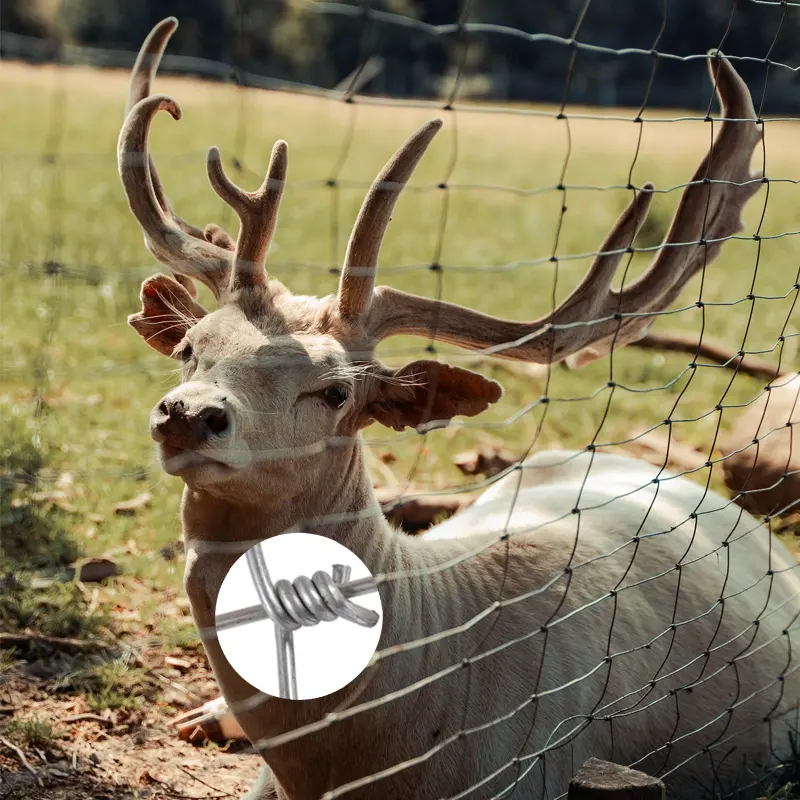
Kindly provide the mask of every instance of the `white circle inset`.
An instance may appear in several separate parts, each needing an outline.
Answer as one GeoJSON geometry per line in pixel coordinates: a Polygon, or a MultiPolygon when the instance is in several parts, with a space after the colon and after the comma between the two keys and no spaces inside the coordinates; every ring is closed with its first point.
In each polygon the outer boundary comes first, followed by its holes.
{"type": "MultiPolygon", "coordinates": [[[[377,590],[351,598],[351,602],[378,615],[378,623],[369,628],[341,618],[297,629],[292,634],[297,691],[296,699],[313,699],[338,691],[356,678],[365,669],[378,646],[382,625],[382,607],[379,594],[377,590]]],[[[259,543],[272,583],[282,580],[294,581],[299,576],[311,577],[319,570],[332,574],[334,564],[351,568],[347,582],[372,577],[370,571],[356,555],[339,543],[320,535],[298,532],[283,534],[259,543]]],[[[227,660],[242,678],[260,691],[276,697],[288,696],[279,689],[278,650],[276,644],[275,625],[265,614],[263,619],[217,629],[218,640],[227,660]]],[[[261,605],[245,553],[231,567],[220,588],[215,611],[218,623],[222,615],[261,605]]]]}

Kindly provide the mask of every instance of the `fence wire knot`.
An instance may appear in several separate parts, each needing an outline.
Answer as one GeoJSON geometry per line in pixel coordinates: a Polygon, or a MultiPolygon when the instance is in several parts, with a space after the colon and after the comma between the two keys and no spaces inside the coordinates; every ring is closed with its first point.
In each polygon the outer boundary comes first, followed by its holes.
{"type": "Polygon", "coordinates": [[[315,572],[311,578],[300,576],[291,581],[283,579],[276,582],[272,581],[261,547],[257,545],[249,550],[245,558],[261,605],[221,615],[217,618],[217,630],[268,618],[274,624],[277,652],[278,680],[279,696],[288,699],[298,699],[296,668],[293,634],[297,629],[342,619],[370,629],[379,622],[379,613],[355,604],[348,598],[377,591],[375,580],[370,577],[349,582],[351,567],[339,564],[333,565],[331,574],[321,570],[315,572]]]}

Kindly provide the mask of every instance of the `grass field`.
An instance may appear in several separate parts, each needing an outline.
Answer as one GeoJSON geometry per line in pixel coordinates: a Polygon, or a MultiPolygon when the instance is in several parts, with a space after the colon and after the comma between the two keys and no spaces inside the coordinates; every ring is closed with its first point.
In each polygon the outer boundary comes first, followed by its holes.
{"type": "MultiPolygon", "coordinates": [[[[6,463],[15,469],[38,462],[39,491],[60,498],[62,510],[38,510],[24,536],[38,554],[10,565],[38,570],[83,555],[114,554],[126,578],[103,589],[95,613],[133,607],[150,643],[170,649],[192,642],[187,614],[164,614],[164,603],[182,592],[178,510],[181,483],[160,473],[147,432],[149,409],[177,379],[173,363],[150,351],[125,321],[138,308],[138,283],[157,268],[128,209],[116,172],[115,151],[128,79],[123,73],[6,64],[0,76],[0,181],[0,264],[3,270],[1,412],[6,463]],[[133,516],[114,514],[114,505],[145,492],[153,498],[133,516]],[[40,543],[33,534],[44,515],[50,520],[40,543]]],[[[518,320],[543,315],[572,289],[590,264],[590,258],[567,258],[596,251],[629,196],[627,180],[667,190],[688,180],[709,146],[711,126],[703,121],[666,121],[685,113],[645,113],[645,122],[578,118],[597,112],[571,107],[567,122],[544,114],[488,113],[478,106],[443,112],[446,124],[400,201],[382,252],[380,282],[518,320]],[[433,261],[443,265],[441,274],[427,269],[433,261]]],[[[232,155],[243,165],[238,180],[248,189],[260,183],[274,139],[285,138],[290,146],[289,179],[268,267],[296,293],[333,292],[350,227],[368,183],[403,139],[436,111],[250,91],[184,79],[162,78],[155,89],[177,98],[185,114],[178,124],[162,114],[154,126],[152,148],[171,199],[179,213],[199,226],[214,220],[235,233],[232,213],[206,183],[204,160],[208,146],[218,144],[233,176],[232,155]]],[[[710,453],[716,432],[734,426],[737,408],[760,394],[764,383],[720,369],[686,371],[687,357],[630,350],[577,371],[556,368],[547,376],[524,376],[498,365],[479,367],[505,384],[505,398],[481,418],[422,437],[372,428],[368,432],[373,460],[389,451],[396,460],[375,476],[440,489],[464,486],[465,477],[450,463],[452,454],[485,441],[500,442],[517,455],[529,448],[614,444],[671,416],[676,437],[710,453]],[[546,391],[552,403],[537,402],[546,391]]],[[[796,184],[776,181],[749,203],[743,238],[758,232],[763,240],[732,240],[705,274],[688,284],[678,307],[706,302],[660,319],[654,330],[705,333],[751,351],[773,349],[790,310],[799,261],[795,233],[800,227],[796,184]],[[778,298],[746,300],[750,293],[778,298]]],[[[797,124],[770,120],[765,127],[765,147],[753,163],[773,179],[800,179],[797,124]]],[[[679,190],[658,194],[642,247],[656,246],[678,201],[679,190]]],[[[426,341],[402,339],[386,342],[380,353],[390,364],[422,356],[426,341]]],[[[796,363],[796,338],[788,339],[781,359],[785,369],[796,363]]],[[[650,261],[640,253],[631,264],[628,280],[650,261]]],[[[442,347],[441,352],[463,364],[473,357],[442,347]]],[[[634,118],[636,111],[614,110],[611,116],[634,118]]],[[[708,80],[699,63],[698,80],[708,80]]]]}

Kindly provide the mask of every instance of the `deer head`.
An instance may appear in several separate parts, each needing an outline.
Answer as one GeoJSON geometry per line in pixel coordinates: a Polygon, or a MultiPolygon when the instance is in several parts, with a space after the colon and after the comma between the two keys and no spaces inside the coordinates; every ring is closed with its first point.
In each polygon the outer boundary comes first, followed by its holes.
{"type": "Polygon", "coordinates": [[[718,53],[709,60],[710,73],[722,100],[723,116],[714,144],[685,189],[666,239],[647,272],[618,292],[610,288],[616,270],[644,222],[654,192],[651,183],[640,188],[613,227],[581,284],[551,314],[530,322],[507,321],[447,303],[410,295],[375,283],[379,249],[399,195],[442,123],[436,118],[419,129],[395,153],[374,182],[358,214],[345,255],[338,293],[324,298],[298,297],[266,273],[264,262],[275,227],[287,169],[287,144],[276,143],[264,182],[256,192],[243,191],[225,174],[217,148],[209,150],[207,169],[212,188],[237,212],[241,227],[236,241],[215,225],[199,230],[172,211],[148,149],[148,130],[155,115],[163,110],[180,120],[180,107],[169,96],[150,96],[150,86],[163,50],[178,22],[169,17],[154,28],[143,47],[132,75],[127,114],[118,143],[119,171],[133,213],[143,229],[149,249],[176,276],[156,275],[142,283],[142,309],[128,320],[152,348],[182,363],[182,383],[160,401],[151,414],[151,434],[160,445],[164,468],[188,483],[224,492],[249,483],[248,475],[308,469],[300,454],[318,452],[338,439],[348,440],[374,421],[398,430],[479,414],[502,395],[498,383],[464,369],[425,359],[391,370],[373,357],[377,343],[396,334],[423,336],[505,358],[551,364],[569,357],[588,361],[643,336],[655,315],[674,301],[688,280],[718,255],[725,240],[741,230],[741,209],[761,184],[748,165],[760,134],[748,89],[728,61],[718,53]],[[193,280],[202,281],[215,295],[219,308],[209,312],[197,302],[193,280]]]}

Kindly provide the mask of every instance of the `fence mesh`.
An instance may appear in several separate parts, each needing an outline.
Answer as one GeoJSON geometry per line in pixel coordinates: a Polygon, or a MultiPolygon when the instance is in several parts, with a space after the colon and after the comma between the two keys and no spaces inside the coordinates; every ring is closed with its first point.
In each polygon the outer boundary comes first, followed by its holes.
{"type": "MultiPolygon", "coordinates": [[[[791,735],[781,725],[798,701],[797,635],[800,591],[795,563],[764,534],[790,522],[799,500],[783,490],[798,473],[791,443],[796,397],[776,413],[770,396],[790,388],[797,346],[796,307],[800,278],[796,255],[794,117],[762,115],[771,76],[797,70],[797,66],[727,52],[725,35],[717,44],[734,65],[763,66],[761,85],[750,84],[762,140],[753,157],[765,180],[744,213],[745,226],[655,319],[653,332],[690,341],[682,352],[630,346],[584,367],[510,368],[492,357],[406,336],[380,347],[381,358],[396,365],[421,355],[477,368],[506,384],[506,399],[485,416],[455,420],[446,431],[366,432],[367,460],[376,482],[391,490],[395,504],[505,486],[492,517],[477,504],[460,513],[486,534],[405,569],[386,555],[376,578],[396,604],[411,603],[423,586],[444,607],[398,629],[374,657],[369,680],[318,716],[253,742],[269,761],[302,739],[336,744],[337,727],[357,738],[406,726],[440,720],[436,729],[400,736],[397,748],[373,748],[374,762],[357,773],[322,761],[324,798],[364,796],[365,787],[402,787],[405,772],[432,797],[564,796],[568,779],[588,755],[621,761],[697,789],[726,795],[763,782],[767,763],[739,763],[758,739],[758,755],[785,764],[791,735]],[[726,464],[748,452],[776,452],[784,446],[786,463],[762,483],[752,461],[734,491],[725,486],[726,464]],[[465,482],[449,464],[456,449],[513,451],[500,468],[465,482]],[[638,470],[605,459],[620,453],[641,457],[638,470]]],[[[516,320],[550,312],[578,284],[620,209],[650,178],[656,183],[654,212],[623,260],[616,285],[628,286],[662,250],[670,211],[721,126],[703,52],[682,57],[659,49],[662,29],[648,48],[613,49],[581,40],[589,0],[578,10],[570,37],[533,33],[472,19],[468,0],[457,21],[436,26],[362,5],[312,3],[319,14],[350,15],[460,41],[448,89],[436,103],[362,94],[363,69],[370,70],[370,25],[361,26],[362,65],[334,91],[272,79],[225,64],[166,54],[159,83],[183,105],[186,119],[174,126],[156,123],[152,148],[171,198],[182,217],[233,225],[233,213],[204,189],[204,148],[218,141],[232,174],[246,187],[260,182],[269,142],[287,138],[293,159],[268,270],[297,293],[323,295],[335,291],[352,218],[379,165],[420,120],[439,113],[447,126],[398,207],[378,272],[383,283],[516,320]],[[471,42],[484,34],[561,47],[570,54],[560,103],[550,106],[484,104],[461,96],[471,42]],[[638,109],[573,108],[570,93],[576,59],[587,52],[610,60],[647,56],[651,63],[647,87],[638,109]],[[648,98],[665,60],[691,62],[707,89],[707,113],[650,111],[648,98]],[[204,83],[180,77],[182,72],[225,81],[204,83]]],[[[86,71],[80,64],[128,69],[136,54],[73,46],[59,50],[61,62],[35,68],[9,62],[4,83],[2,258],[8,350],[2,370],[8,414],[23,419],[39,449],[74,448],[74,478],[105,486],[137,476],[140,465],[109,452],[109,434],[81,424],[87,407],[104,409],[112,443],[146,439],[146,413],[175,378],[121,323],[138,308],[138,285],[155,270],[118,185],[114,151],[125,91],[123,73],[86,71]]],[[[340,512],[295,521],[311,531],[345,525],[380,528],[374,509],[340,512]]],[[[3,33],[4,57],[29,59],[45,52],[42,42],[3,33]]],[[[349,439],[331,438],[304,451],[271,450],[263,460],[298,458],[349,447],[349,439]]],[[[238,555],[255,542],[235,540],[195,546],[199,555],[238,555]]],[[[270,699],[257,693],[229,704],[246,717],[270,699]]],[[[800,4],[750,0],[791,17],[800,4]]],[[[201,638],[213,647],[216,630],[201,626],[201,638]]]]}

